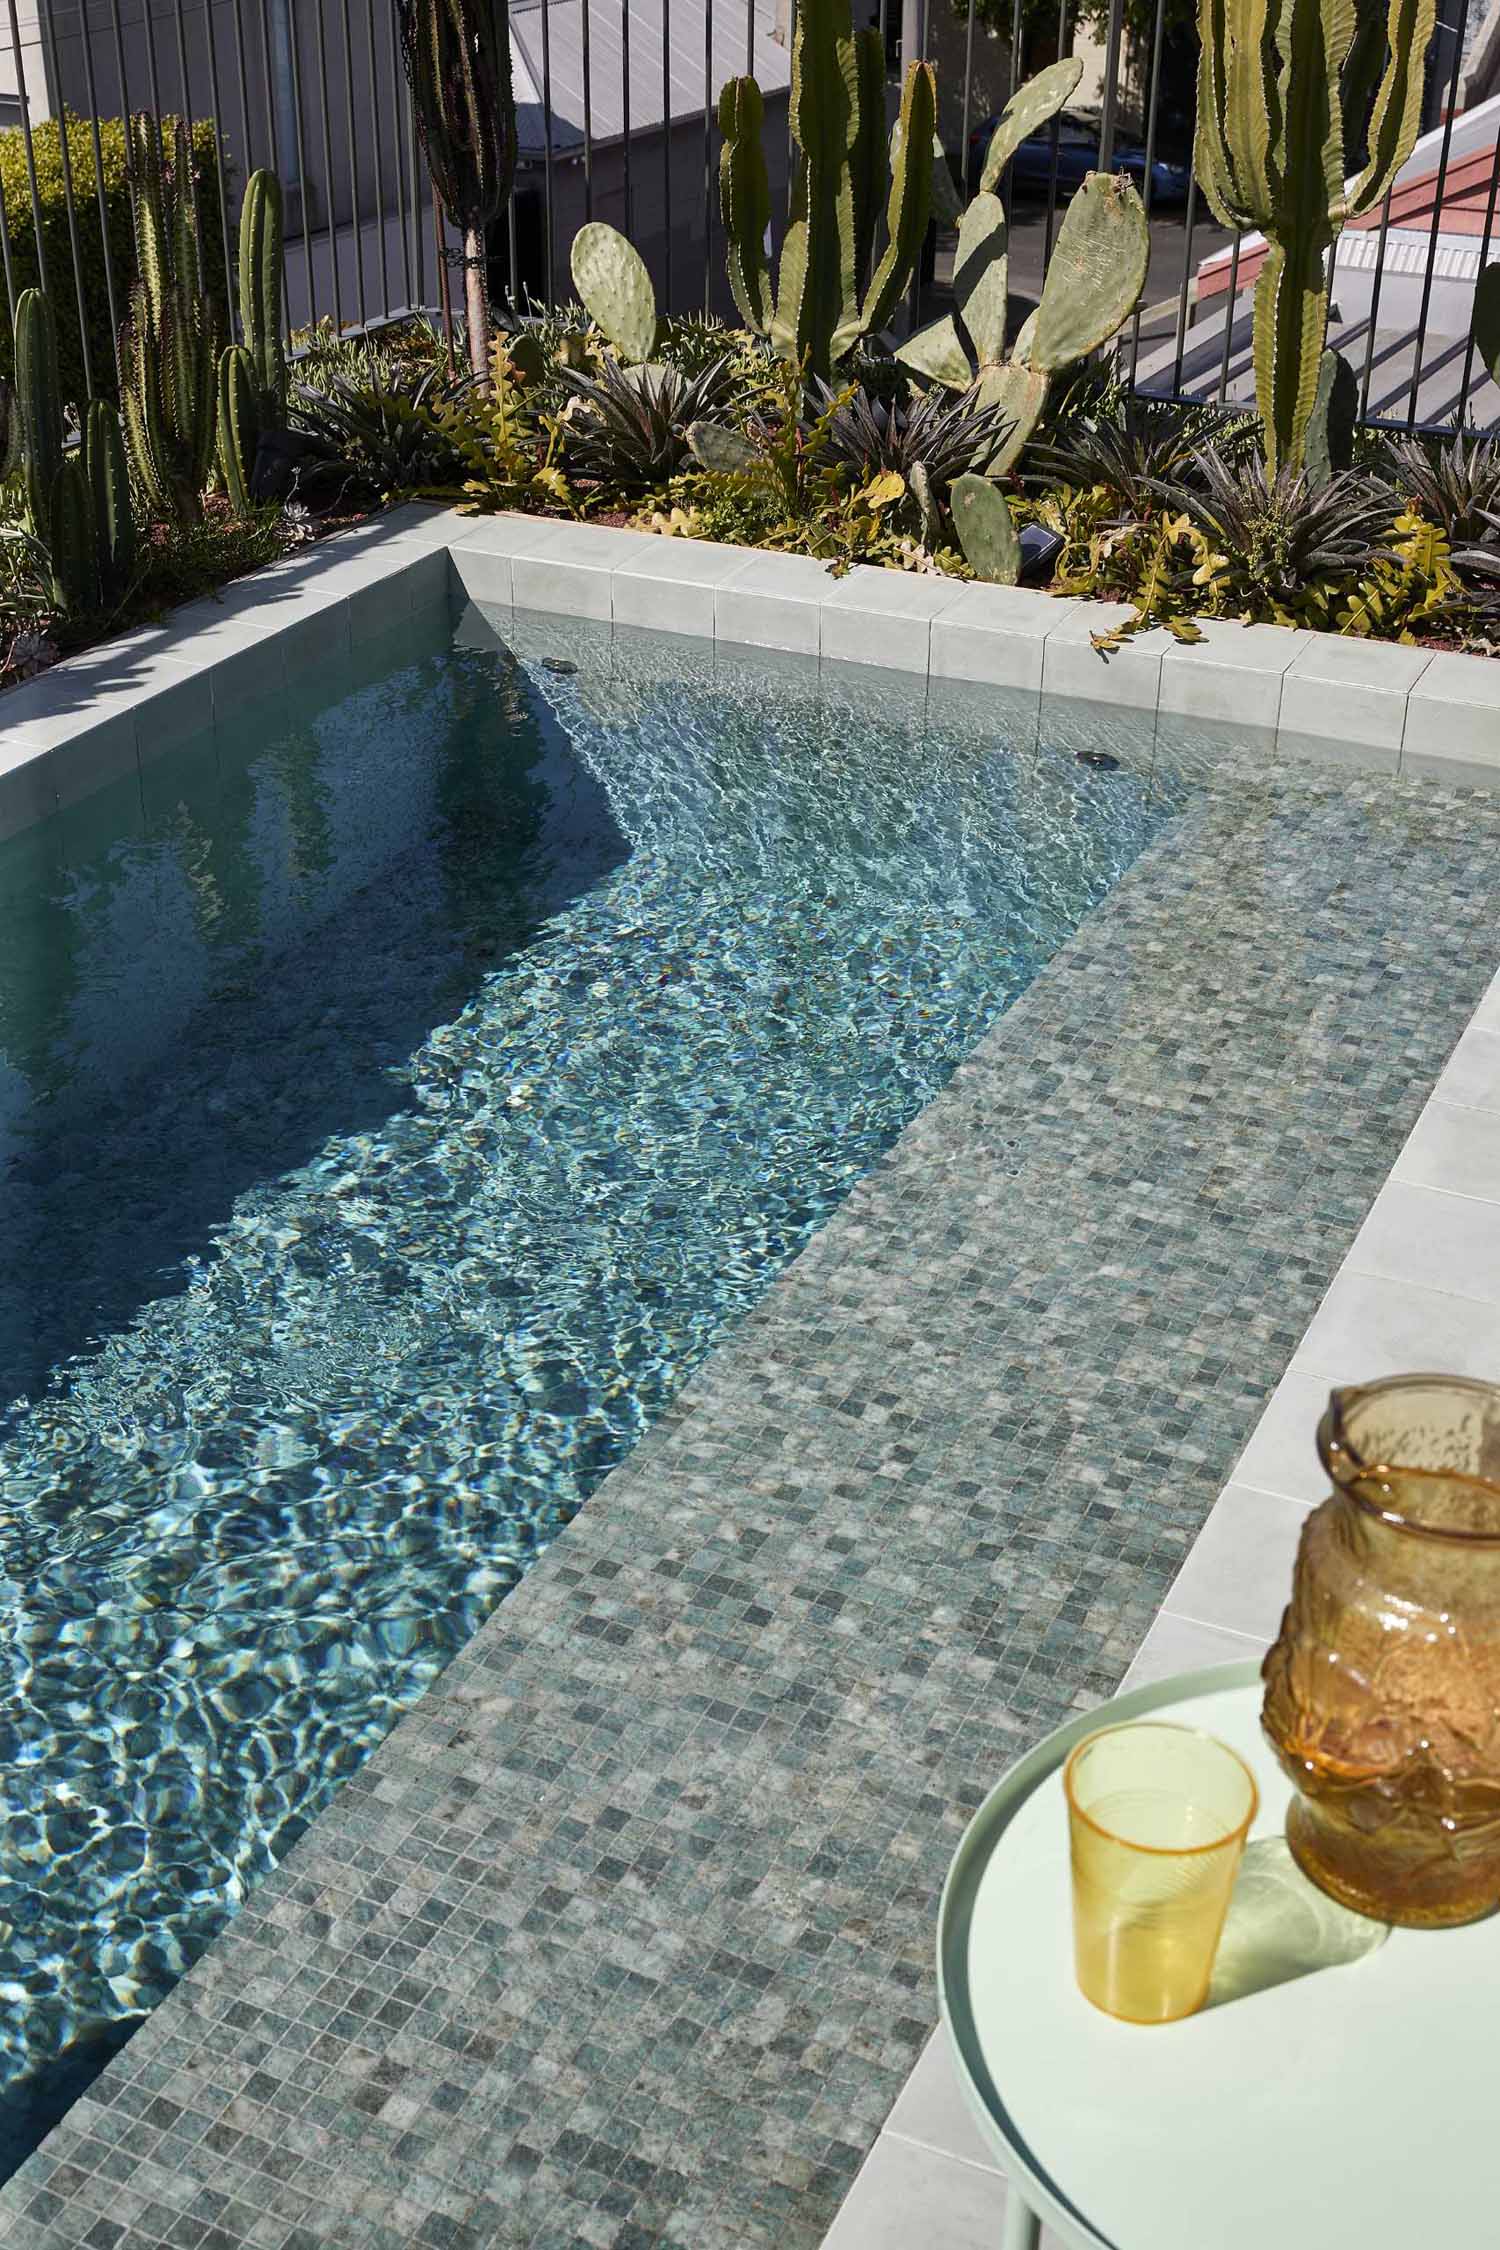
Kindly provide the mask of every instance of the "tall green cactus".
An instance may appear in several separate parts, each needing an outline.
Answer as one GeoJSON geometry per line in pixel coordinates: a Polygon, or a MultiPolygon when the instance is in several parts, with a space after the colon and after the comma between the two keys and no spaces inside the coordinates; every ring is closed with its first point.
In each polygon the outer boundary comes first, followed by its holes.
{"type": "Polygon", "coordinates": [[[44,545],[49,541],[52,491],[64,458],[63,421],[55,325],[48,300],[39,289],[25,290],[17,301],[14,322],[15,391],[29,529],[44,545]]]}
{"type": "Polygon", "coordinates": [[[793,37],[790,124],[796,148],[791,214],[781,247],[774,300],[764,246],[767,169],[761,143],[763,101],[754,78],[732,79],[720,93],[720,195],[731,287],[743,319],[758,333],[769,334],[781,352],[822,378],[859,339],[884,325],[911,281],[931,217],[937,86],[931,65],[914,62],[907,72],[897,130],[885,147],[884,64],[878,32],[852,32],[849,0],[802,0],[793,37]],[[885,252],[866,283],[876,241],[880,199],[888,181],[885,252]]]}
{"type": "Polygon", "coordinates": [[[254,358],[246,345],[232,345],[219,354],[216,377],[216,442],[219,471],[231,506],[239,516],[248,513],[252,503],[252,479],[262,428],[261,397],[254,358]]]}
{"type": "Polygon", "coordinates": [[[119,412],[110,402],[95,399],[90,405],[85,419],[81,459],[89,485],[99,593],[103,605],[110,608],[122,600],[134,575],[137,558],[137,534],[127,460],[119,412]]]}
{"type": "Polygon", "coordinates": [[[66,459],[55,477],[49,501],[50,534],[48,542],[50,589],[54,601],[64,613],[85,614],[96,612],[101,606],[97,547],[90,482],[81,459],[74,454],[66,459]]]}
{"type": "Polygon", "coordinates": [[[512,87],[508,0],[396,0],[402,50],[427,163],[442,206],[464,238],[468,346],[472,369],[481,382],[488,381],[490,327],[486,267],[486,233],[501,215],[512,191],[519,135],[512,87]]]}
{"type": "Polygon", "coordinates": [[[1386,0],[1383,27],[1378,17],[1382,0],[1200,0],[1197,155],[1198,175],[1215,214],[1227,227],[1262,230],[1269,246],[1254,292],[1253,359],[1267,465],[1271,471],[1303,465],[1327,330],[1332,253],[1343,226],[1379,204],[1413,147],[1420,127],[1425,66],[1434,26],[1436,0],[1386,0]],[[1366,98],[1373,83],[1375,102],[1366,123],[1366,98]]]}
{"type": "Polygon", "coordinates": [[[287,402],[287,367],[282,327],[284,253],[281,185],[275,174],[262,168],[248,178],[241,209],[238,248],[238,298],[244,345],[250,357],[260,414],[268,421],[283,421],[287,402]]]}
{"type": "Polygon", "coordinates": [[[979,404],[1004,408],[1011,429],[989,465],[993,475],[1010,469],[1040,420],[1054,378],[1106,342],[1128,317],[1144,286],[1149,258],[1149,232],[1140,196],[1124,177],[1092,174],[1069,205],[1057,237],[1038,307],[1005,355],[1008,265],[1005,211],[998,197],[981,190],[961,220],[953,283],[957,311],[924,328],[898,348],[896,357],[919,373],[960,392],[975,386],[979,404]]]}
{"type": "Polygon", "coordinates": [[[1476,284],[1473,317],[1473,338],[1480,357],[1494,383],[1500,384],[1500,262],[1493,262],[1482,271],[1476,284]]]}
{"type": "Polygon", "coordinates": [[[163,169],[153,121],[132,119],[132,145],[136,160],[135,221],[137,273],[121,338],[123,422],[136,477],[154,508],[186,525],[197,521],[215,450],[215,324],[201,285],[187,137],[180,120],[175,126],[171,171],[163,169]]]}

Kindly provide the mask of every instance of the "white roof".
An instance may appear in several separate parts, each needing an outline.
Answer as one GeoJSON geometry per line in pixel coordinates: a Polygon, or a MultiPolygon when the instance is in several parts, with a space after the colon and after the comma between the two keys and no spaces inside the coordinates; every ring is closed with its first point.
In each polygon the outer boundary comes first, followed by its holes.
{"type": "Polygon", "coordinates": [[[622,138],[626,125],[625,37],[628,11],[629,76],[628,126],[631,134],[701,115],[730,76],[750,72],[768,97],[789,88],[790,51],[774,37],[777,0],[512,0],[509,18],[521,157],[539,157],[546,144],[543,55],[544,7],[551,94],[551,146],[554,153],[577,151],[583,144],[584,96],[583,41],[586,18],[589,50],[588,90],[593,142],[596,147],[622,138]],[[704,74],[710,21],[712,41],[711,69],[704,74]],[[666,83],[663,74],[664,28],[670,59],[666,83]]]}

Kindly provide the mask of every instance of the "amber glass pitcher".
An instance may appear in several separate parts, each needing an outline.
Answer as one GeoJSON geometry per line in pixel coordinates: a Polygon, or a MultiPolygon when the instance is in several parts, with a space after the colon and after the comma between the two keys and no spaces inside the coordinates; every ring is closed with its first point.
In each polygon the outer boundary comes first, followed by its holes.
{"type": "Polygon", "coordinates": [[[1288,1843],[1303,1871],[1336,1900],[1386,1922],[1440,1927],[1471,1921],[1500,1905],[1500,1388],[1438,1375],[1408,1375],[1334,1392],[1318,1430],[1318,1446],[1333,1489],[1303,1527],[1289,1608],[1265,1664],[1264,1729],[1297,1791],[1286,1821],[1288,1843]]]}

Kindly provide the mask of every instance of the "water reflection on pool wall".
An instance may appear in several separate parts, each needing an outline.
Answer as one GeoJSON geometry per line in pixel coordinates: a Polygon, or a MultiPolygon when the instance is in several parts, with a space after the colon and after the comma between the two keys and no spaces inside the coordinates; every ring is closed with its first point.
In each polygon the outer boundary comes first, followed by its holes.
{"type": "Polygon", "coordinates": [[[750,1305],[1171,813],[1136,772],[1103,775],[975,726],[931,726],[900,685],[720,662],[691,643],[598,639],[567,622],[468,618],[451,647],[428,644],[278,726],[260,720],[147,770],[144,806],[94,801],[0,860],[0,1048],[5,1125],[0,1278],[0,1626],[0,2130],[12,2161],[125,2023],[153,2001],[631,1445],[720,1333],[750,1305]]]}

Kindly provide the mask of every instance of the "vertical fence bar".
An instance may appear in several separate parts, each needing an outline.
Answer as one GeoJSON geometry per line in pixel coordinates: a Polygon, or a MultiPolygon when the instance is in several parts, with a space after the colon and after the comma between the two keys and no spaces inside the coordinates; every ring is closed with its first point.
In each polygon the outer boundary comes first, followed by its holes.
{"type": "Polygon", "coordinates": [[[1110,0],[1107,33],[1098,168],[1102,174],[1111,172],[1114,152],[1123,30],[1123,0],[1110,0]]]}
{"type": "Polygon", "coordinates": [[[712,311],[712,219],[714,196],[713,114],[710,97],[713,78],[713,0],[706,0],[705,9],[704,87],[703,104],[704,146],[704,170],[703,183],[705,224],[704,313],[712,311]]]}
{"type": "Polygon", "coordinates": [[[112,350],[118,388],[123,388],[123,370],[121,364],[119,342],[120,319],[116,296],[105,187],[99,112],[86,0],[81,0],[80,15],[82,50],[95,176],[95,189],[100,226],[106,296],[109,314],[112,350]]]}
{"type": "Polygon", "coordinates": [[[2,179],[0,179],[0,262],[3,266],[9,315],[13,325],[17,300],[9,227],[2,179]]]}
{"type": "MultiPolygon", "coordinates": [[[[204,14],[214,135],[216,172],[218,186],[225,273],[225,287],[228,336],[233,339],[235,331],[235,266],[231,243],[228,184],[224,159],[224,132],[220,109],[220,85],[213,15],[215,0],[204,0],[204,14]]],[[[246,147],[242,152],[242,166],[248,178],[248,135],[246,147]]],[[[86,12],[88,0],[80,0],[81,8],[86,12]]]]}
{"type": "MultiPolygon", "coordinates": [[[[232,0],[232,21],[234,36],[235,65],[237,70],[241,136],[241,159],[247,177],[255,167],[253,163],[248,81],[242,9],[242,0],[232,0]]],[[[88,0],[82,0],[85,8],[88,0]]]]}
{"type": "MultiPolygon", "coordinates": [[[[131,112],[128,86],[121,14],[119,0],[111,0],[111,9],[116,65],[120,91],[119,103],[121,118],[128,122],[131,112]]],[[[125,148],[127,177],[131,172],[132,162],[130,136],[127,129],[125,139],[125,148]]]]}
{"type": "Polygon", "coordinates": [[[959,155],[961,175],[967,180],[967,157],[972,97],[974,48],[977,7],[976,0],[968,0],[966,27],[959,155]]]}
{"type": "MultiPolygon", "coordinates": [[[[672,170],[673,106],[671,69],[670,0],[662,0],[662,182],[664,225],[664,278],[663,303],[669,318],[674,312],[672,285],[672,258],[673,224],[671,183],[672,170]]],[[[749,43],[753,48],[753,0],[747,9],[747,19],[752,27],[749,43]]]]}
{"type": "Polygon", "coordinates": [[[425,292],[425,254],[421,218],[423,158],[421,152],[414,98],[408,81],[406,85],[406,99],[409,142],[409,156],[413,203],[413,271],[415,294],[414,310],[422,308],[425,292]]]}
{"type": "MultiPolygon", "coordinates": [[[[1146,100],[1146,135],[1144,159],[1143,202],[1149,228],[1152,205],[1157,122],[1165,15],[1165,0],[1156,0],[1150,66],[1146,100]]],[[[1139,298],[1133,311],[1129,385],[1134,389],[1139,363],[1142,313],[1139,298]]]]}
{"type": "Polygon", "coordinates": [[[61,100],[62,79],[52,10],[49,5],[40,11],[47,34],[53,83],[58,95],[59,111],[57,119],[64,200],[79,326],[81,353],[86,395],[91,400],[95,394],[88,331],[88,312],[73,186],[69,123],[67,112],[61,100]]]}
{"type": "Polygon", "coordinates": [[[591,35],[589,0],[581,0],[580,32],[583,109],[583,155],[585,220],[593,218],[593,142],[592,119],[591,35]]]}
{"type": "Polygon", "coordinates": [[[366,0],[365,18],[367,27],[374,190],[380,261],[383,315],[388,318],[391,311],[390,284],[383,168],[381,154],[382,132],[379,95],[378,50],[374,0],[366,0]]]}
{"type": "Polygon", "coordinates": [[[1415,425],[1422,368],[1425,331],[1430,304],[1441,224],[1443,192],[1446,182],[1470,0],[1460,0],[1436,184],[1434,189],[1433,212],[1420,309],[1416,330],[1413,369],[1408,400],[1406,421],[1409,431],[1415,425]]]}
{"type": "Polygon", "coordinates": [[[1228,298],[1217,390],[1217,402],[1222,406],[1226,403],[1231,363],[1243,232],[1236,228],[1231,253],[1228,286],[1228,298]]]}
{"type": "Polygon", "coordinates": [[[141,0],[142,18],[147,64],[147,76],[151,113],[156,122],[156,136],[160,146],[160,123],[162,108],[153,18],[154,0],[141,0]]]}
{"type": "MultiPolygon", "coordinates": [[[[1179,296],[1172,387],[1173,397],[1181,395],[1189,298],[1193,267],[1193,251],[1196,205],[1196,154],[1197,136],[1195,131],[1193,153],[1184,218],[1184,256],[1179,296]]],[[[1227,317],[1233,318],[1232,306],[1227,317]]]]}
{"type": "Polygon", "coordinates": [[[315,328],[318,320],[316,283],[310,214],[310,198],[302,98],[298,27],[291,0],[287,0],[288,50],[291,84],[293,129],[299,184],[299,205],[308,301],[308,325],[315,328]]]}
{"type": "Polygon", "coordinates": [[[402,88],[405,80],[404,63],[399,49],[395,9],[388,11],[393,77],[393,145],[396,159],[397,219],[400,244],[405,306],[410,310],[414,304],[409,227],[406,204],[406,168],[401,122],[402,88]]]}
{"type": "Polygon", "coordinates": [[[1019,88],[1023,38],[1022,15],[1022,0],[1013,0],[1009,86],[1009,93],[1012,98],[1019,88]]]}
{"type": "MultiPolygon", "coordinates": [[[[1497,194],[1500,190],[1500,141],[1497,141],[1495,159],[1492,168],[1478,266],[1478,271],[1483,272],[1488,263],[1497,204],[1497,194]]],[[[1460,391],[1455,420],[1456,428],[1461,432],[1465,425],[1477,339],[1471,322],[1465,353],[1460,391]]]]}
{"type": "Polygon", "coordinates": [[[1383,202],[1376,251],[1376,260],[1372,283],[1366,346],[1361,384],[1360,417],[1367,420],[1375,354],[1377,322],[1382,290],[1383,272],[1392,208],[1392,191],[1388,190],[1383,202]]]}
{"type": "Polygon", "coordinates": [[[631,160],[631,101],[630,78],[631,60],[630,25],[633,0],[621,0],[621,43],[622,153],[624,229],[627,239],[633,239],[633,202],[631,160]]]}
{"type": "Polygon", "coordinates": [[[334,325],[337,333],[343,330],[342,299],[338,250],[324,8],[324,0],[311,0],[314,12],[315,48],[321,127],[321,136],[334,325]]]}
{"type": "MultiPolygon", "coordinates": [[[[197,172],[196,153],[193,143],[193,108],[186,42],[186,27],[183,0],[174,0],[173,12],[180,95],[180,117],[186,136],[188,163],[188,180],[184,183],[191,210],[194,234],[201,271],[204,263],[204,239],[202,217],[197,190],[197,172]]],[[[222,171],[216,171],[222,209],[223,189],[222,171]]]]}
{"type": "Polygon", "coordinates": [[[358,163],[358,149],[353,92],[354,68],[352,33],[352,0],[340,0],[340,11],[345,92],[345,125],[348,142],[348,159],[356,291],[359,324],[368,325],[370,314],[367,298],[362,235],[362,218],[358,163]]]}
{"type": "Polygon", "coordinates": [[[22,49],[16,0],[9,0],[8,7],[12,49],[17,77],[17,93],[20,107],[21,127],[33,220],[38,283],[44,294],[50,294],[43,236],[43,220],[33,142],[26,71],[22,49]]]}
{"type": "MultiPolygon", "coordinates": [[[[549,308],[555,301],[555,228],[553,150],[553,123],[550,38],[549,0],[540,0],[542,76],[544,206],[546,244],[545,267],[546,281],[545,298],[549,308]]],[[[670,175],[669,157],[666,162],[667,179],[670,175]]]]}
{"type": "MultiPolygon", "coordinates": [[[[1050,123],[1051,155],[1049,171],[1047,210],[1044,238],[1043,275],[1050,263],[1055,230],[1058,193],[1060,154],[1060,119],[1055,114],[1050,123]]],[[[1061,0],[1059,12],[1058,51],[1059,59],[1068,52],[1069,31],[1068,22],[1068,0],[1061,0]]]]}

